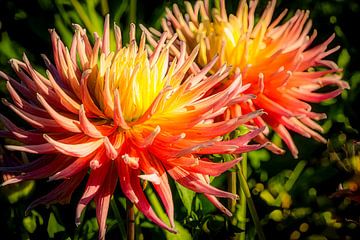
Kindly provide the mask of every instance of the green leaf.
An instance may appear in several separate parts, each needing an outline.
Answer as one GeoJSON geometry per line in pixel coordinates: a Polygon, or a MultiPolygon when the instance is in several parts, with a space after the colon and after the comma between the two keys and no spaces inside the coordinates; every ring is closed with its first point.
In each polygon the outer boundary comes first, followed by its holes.
{"type": "Polygon", "coordinates": [[[30,233],[34,233],[37,227],[37,224],[42,225],[43,223],[43,219],[41,215],[34,210],[31,210],[30,215],[24,218],[23,219],[23,225],[26,230],[30,233]]]}
{"type": "Polygon", "coordinates": [[[175,221],[175,227],[177,231],[177,234],[174,234],[168,231],[164,231],[166,236],[166,239],[179,240],[191,240],[193,239],[189,231],[182,226],[179,222],[175,221]]]}
{"type": "MultiPolygon", "coordinates": [[[[146,194],[154,210],[161,220],[163,220],[166,224],[170,224],[167,216],[163,209],[159,200],[154,192],[152,188],[148,187],[146,189],[146,194]]],[[[175,228],[177,231],[176,235],[166,230],[163,230],[166,236],[166,239],[183,240],[191,240],[193,239],[189,231],[185,228],[178,222],[174,220],[175,224],[175,228]]]]}
{"type": "Polygon", "coordinates": [[[16,203],[17,202],[22,198],[26,197],[33,191],[35,186],[35,182],[33,181],[26,181],[28,182],[23,182],[16,184],[12,185],[8,187],[4,190],[5,195],[7,195],[8,201],[12,204],[16,203]]]}
{"type": "Polygon", "coordinates": [[[343,49],[340,54],[338,59],[338,63],[339,67],[343,68],[347,68],[346,67],[350,61],[351,57],[348,51],[346,50],[348,49],[343,49]]]}
{"type": "Polygon", "coordinates": [[[98,227],[97,220],[94,216],[94,218],[89,219],[84,222],[82,231],[82,235],[87,237],[84,239],[93,239],[97,235],[98,227]]]}
{"type": "Polygon", "coordinates": [[[248,155],[250,160],[255,162],[259,162],[260,165],[260,161],[266,161],[270,160],[270,156],[269,152],[265,149],[260,149],[260,150],[249,152],[248,155]]]}
{"type": "Polygon", "coordinates": [[[20,46],[12,39],[11,40],[7,32],[2,32],[0,38],[0,53],[1,59],[16,58],[14,57],[20,58],[21,56],[21,52],[25,50],[20,46]]]}
{"type": "Polygon", "coordinates": [[[47,231],[50,238],[54,238],[55,234],[59,232],[65,231],[65,228],[57,222],[57,221],[53,213],[51,211],[48,223],[47,231]]]}
{"type": "Polygon", "coordinates": [[[28,232],[30,233],[34,233],[36,229],[37,225],[35,220],[32,217],[28,216],[23,219],[23,225],[28,232]]]}
{"type": "Polygon", "coordinates": [[[180,196],[180,198],[184,205],[187,210],[188,214],[189,215],[192,210],[192,203],[195,196],[195,192],[192,191],[186,188],[179,184],[180,183],[175,182],[176,186],[177,189],[180,196]]]}

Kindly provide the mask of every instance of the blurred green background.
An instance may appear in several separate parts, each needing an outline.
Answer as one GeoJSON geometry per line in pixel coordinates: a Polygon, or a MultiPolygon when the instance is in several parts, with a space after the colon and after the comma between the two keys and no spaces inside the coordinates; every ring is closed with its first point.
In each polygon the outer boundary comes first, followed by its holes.
{"type": "MultiPolygon", "coordinates": [[[[314,27],[318,32],[318,44],[335,32],[336,36],[330,47],[340,45],[341,49],[329,57],[344,69],[344,79],[349,82],[351,89],[337,98],[314,107],[314,111],[327,113],[328,119],[321,122],[325,130],[324,135],[330,140],[326,146],[293,134],[300,151],[298,160],[293,159],[289,153],[282,156],[276,156],[264,150],[248,153],[248,182],[263,229],[268,239],[360,239],[360,166],[359,125],[360,57],[359,53],[360,38],[358,33],[360,13],[360,3],[356,0],[325,0],[317,1],[305,0],[301,1],[279,0],[275,16],[285,8],[289,8],[289,16],[299,9],[310,9],[314,27]]],[[[70,44],[73,33],[71,23],[77,23],[87,28],[88,34],[96,31],[101,35],[103,16],[109,12],[112,22],[116,22],[123,30],[124,42],[127,42],[129,22],[140,23],[160,29],[160,22],[164,14],[165,7],[171,7],[174,2],[184,9],[182,1],[60,0],[51,1],[41,0],[16,0],[12,1],[0,0],[0,70],[13,75],[8,60],[12,58],[21,58],[24,51],[32,63],[39,69],[44,69],[40,54],[52,55],[48,29],[55,28],[66,44],[70,44]]],[[[0,188],[0,234],[8,239],[97,239],[97,227],[94,205],[90,204],[87,208],[82,224],[77,228],[74,223],[76,204],[81,195],[81,188],[76,191],[69,205],[38,206],[25,215],[26,208],[32,201],[48,192],[57,183],[49,183],[45,180],[36,182],[28,182],[0,188]]],[[[249,215],[244,220],[237,209],[233,219],[226,218],[201,196],[172,183],[176,210],[175,215],[179,235],[173,235],[163,231],[147,220],[140,214],[136,214],[137,230],[137,239],[144,239],[229,239],[243,231],[237,222],[246,222],[246,239],[255,239],[255,227],[249,215]]],[[[109,213],[107,239],[122,239],[125,235],[125,199],[118,189],[112,199],[109,213]]],[[[163,216],[158,200],[150,187],[146,191],[158,215],[163,216]]],[[[0,162],[17,157],[0,147],[0,162]]],[[[213,184],[226,190],[226,175],[214,179],[213,184]]],[[[235,12],[238,1],[227,1],[228,12],[235,12]]],[[[8,97],[5,86],[5,81],[0,80],[0,97],[8,97]]],[[[1,112],[8,116],[14,116],[1,104],[1,112]]],[[[257,12],[265,6],[267,1],[261,0],[257,12]]],[[[217,5],[218,1],[210,1],[213,5],[217,5]]],[[[7,140],[1,139],[1,146],[7,140]]],[[[276,135],[273,141],[279,141],[276,135]]]]}

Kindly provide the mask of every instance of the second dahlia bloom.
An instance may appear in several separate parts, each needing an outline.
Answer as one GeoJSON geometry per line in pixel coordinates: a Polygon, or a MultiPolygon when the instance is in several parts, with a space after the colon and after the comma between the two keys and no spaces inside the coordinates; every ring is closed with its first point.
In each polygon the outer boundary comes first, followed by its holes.
{"type": "Polygon", "coordinates": [[[167,173],[176,181],[189,189],[203,194],[217,207],[227,215],[232,215],[215,197],[236,198],[236,195],[220,190],[210,185],[209,176],[216,176],[235,165],[240,159],[222,163],[215,163],[205,158],[201,158],[200,154],[240,153],[261,148],[261,144],[247,145],[250,140],[263,130],[256,129],[238,138],[223,142],[221,136],[230,132],[238,126],[261,114],[262,110],[219,122],[214,122],[214,118],[222,114],[229,106],[250,99],[251,95],[238,96],[250,86],[242,86],[240,74],[236,72],[230,85],[217,93],[205,95],[212,88],[228,76],[229,70],[225,65],[211,75],[207,73],[215,65],[216,59],[205,65],[203,69],[191,74],[189,70],[198,52],[197,47],[188,56],[184,47],[177,59],[169,59],[169,49],[176,38],[168,40],[165,32],[152,50],[146,48],[144,33],[138,46],[135,39],[135,26],[131,25],[129,45],[123,48],[120,29],[115,25],[116,51],[110,51],[109,20],[107,16],[104,27],[104,35],[101,39],[96,33],[93,46],[80,26],[74,25],[76,30],[70,49],[66,48],[54,30],[50,31],[53,48],[54,65],[47,57],[43,56],[47,68],[45,77],[36,71],[24,54],[23,61],[15,60],[10,61],[19,81],[2,72],[0,76],[6,80],[13,104],[3,98],[3,103],[30,125],[31,129],[22,129],[4,116],[0,116],[7,130],[1,132],[2,136],[14,138],[24,145],[8,145],[6,149],[42,155],[27,165],[0,169],[18,174],[1,185],[9,184],[31,179],[47,178],[61,181],[54,190],[34,202],[30,207],[42,203],[67,202],[89,170],[89,176],[84,192],[78,204],[76,216],[77,221],[85,207],[94,198],[99,226],[99,238],[105,238],[105,224],[110,199],[118,180],[124,194],[145,216],[165,229],[174,232],[174,208],[167,173]],[[142,184],[146,181],[150,182],[161,200],[168,216],[171,226],[167,226],[153,211],[143,191],[142,184]]]}
{"type": "MultiPolygon", "coordinates": [[[[289,148],[293,156],[297,157],[298,151],[288,130],[296,132],[308,138],[313,138],[321,142],[327,142],[319,133],[323,129],[315,121],[326,118],[326,114],[313,112],[309,103],[318,103],[335,97],[341,93],[345,88],[349,88],[348,83],[341,80],[340,70],[335,63],[324,59],[339,48],[326,49],[333,39],[334,35],[319,45],[313,45],[317,35],[316,31],[309,35],[312,25],[308,11],[299,10],[288,20],[282,21],[288,11],[284,11],[272,21],[276,1],[269,1],[267,6],[257,21],[255,17],[255,11],[258,1],[250,1],[249,6],[245,0],[241,1],[235,15],[227,14],[224,0],[220,4],[220,9],[209,9],[208,2],[198,1],[193,7],[189,2],[185,2],[187,12],[184,16],[175,4],[172,11],[167,9],[167,21],[163,19],[162,26],[164,31],[178,34],[180,40],[185,41],[190,51],[199,44],[200,48],[196,62],[201,66],[205,66],[218,53],[219,59],[213,68],[214,72],[224,64],[241,69],[243,82],[252,86],[243,93],[256,95],[256,99],[241,103],[239,108],[231,108],[231,114],[248,113],[257,109],[263,109],[267,114],[258,117],[253,120],[253,124],[260,127],[269,126],[279,135],[289,148]],[[318,91],[328,85],[330,89],[318,91]]],[[[280,153],[284,151],[273,144],[267,147],[276,153],[280,153]]],[[[265,135],[257,136],[257,141],[262,142],[266,141],[265,135]]],[[[231,81],[227,81],[220,89],[227,86],[231,81]]],[[[155,35],[159,35],[158,31],[151,30],[155,35]]],[[[175,48],[174,54],[178,54],[175,48]]],[[[263,132],[267,134],[267,129],[263,132]]]]}

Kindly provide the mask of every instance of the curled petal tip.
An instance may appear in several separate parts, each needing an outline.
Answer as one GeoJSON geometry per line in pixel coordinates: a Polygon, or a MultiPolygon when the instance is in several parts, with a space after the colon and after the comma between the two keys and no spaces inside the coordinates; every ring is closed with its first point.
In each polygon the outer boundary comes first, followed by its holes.
{"type": "Polygon", "coordinates": [[[161,180],[159,176],[157,175],[159,174],[154,173],[153,174],[141,175],[137,176],[140,178],[144,180],[152,182],[154,184],[159,185],[161,182],[161,180]]]}
{"type": "Polygon", "coordinates": [[[342,89],[350,90],[350,86],[348,82],[344,81],[342,81],[341,84],[342,89]]]}
{"type": "Polygon", "coordinates": [[[77,226],[78,228],[81,224],[81,219],[80,218],[76,218],[75,221],[76,228],[77,226]]]}
{"type": "Polygon", "coordinates": [[[168,230],[172,233],[177,234],[178,232],[175,228],[171,228],[168,230]]]}

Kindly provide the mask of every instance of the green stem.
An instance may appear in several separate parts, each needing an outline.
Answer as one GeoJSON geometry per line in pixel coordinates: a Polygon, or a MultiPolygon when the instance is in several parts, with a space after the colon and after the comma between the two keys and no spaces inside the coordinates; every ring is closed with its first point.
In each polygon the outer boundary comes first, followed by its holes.
{"type": "MultiPolygon", "coordinates": [[[[245,240],[246,236],[246,227],[247,205],[246,207],[247,202],[246,197],[241,184],[240,184],[239,188],[240,202],[239,206],[240,210],[240,223],[239,225],[240,229],[244,230],[244,231],[240,233],[240,240],[245,240]]],[[[243,158],[240,164],[241,166],[242,171],[245,177],[246,175],[247,177],[247,153],[243,153],[242,156],[243,158]]],[[[239,169],[236,171],[240,171],[239,169]]]]}
{"type": "Polygon", "coordinates": [[[299,161],[295,168],[292,172],[287,182],[286,182],[284,187],[286,191],[290,191],[295,183],[296,181],[299,177],[306,165],[306,161],[302,160],[303,161],[299,161]]]}
{"type": "Polygon", "coordinates": [[[239,164],[237,164],[238,171],[238,176],[242,190],[245,196],[248,207],[254,223],[255,225],[256,231],[260,240],[264,240],[266,239],[264,233],[258,216],[256,210],[255,205],[252,199],[250,190],[247,183],[246,179],[239,164]]]}
{"type": "MultiPolygon", "coordinates": [[[[227,178],[228,184],[228,191],[234,194],[236,194],[236,172],[228,172],[227,178]]],[[[231,212],[234,213],[236,208],[236,200],[234,199],[228,199],[228,207],[231,212]]],[[[228,161],[232,160],[227,156],[231,156],[229,155],[225,155],[224,158],[225,161],[228,161]]],[[[237,219],[235,218],[234,218],[235,220],[237,219]]],[[[234,223],[232,224],[237,224],[235,223],[234,223]]]]}
{"type": "Polygon", "coordinates": [[[125,239],[126,237],[126,231],[124,226],[124,222],[121,216],[114,197],[112,197],[110,202],[112,210],[113,210],[115,217],[117,221],[117,222],[121,235],[122,238],[120,239],[125,239]]]}
{"type": "Polygon", "coordinates": [[[129,15],[129,22],[131,23],[135,23],[136,21],[136,15],[137,1],[135,0],[130,0],[130,3],[129,10],[130,8],[129,12],[130,10],[129,15]]]}
{"type": "Polygon", "coordinates": [[[88,15],[80,3],[76,0],[71,0],[71,3],[72,5],[75,9],[81,20],[82,20],[86,27],[89,31],[90,32],[96,32],[96,30],[92,23],[92,22],[88,16],[88,15]]]}
{"type": "Polygon", "coordinates": [[[104,16],[109,13],[109,8],[108,1],[106,0],[101,0],[101,5],[102,15],[104,16]]]}
{"type": "Polygon", "coordinates": [[[127,198],[126,202],[126,206],[127,220],[127,240],[134,240],[135,238],[135,221],[134,206],[132,202],[130,202],[127,198]]]}

